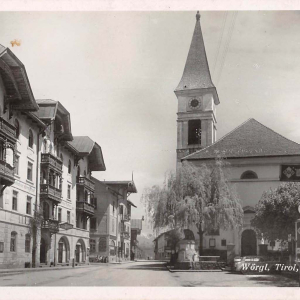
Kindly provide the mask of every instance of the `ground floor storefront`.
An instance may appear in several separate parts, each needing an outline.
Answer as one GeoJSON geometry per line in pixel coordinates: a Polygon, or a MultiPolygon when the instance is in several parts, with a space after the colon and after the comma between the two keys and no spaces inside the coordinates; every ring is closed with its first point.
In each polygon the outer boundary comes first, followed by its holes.
{"type": "Polygon", "coordinates": [[[40,250],[40,256],[39,258],[40,264],[51,265],[56,265],[63,264],[68,265],[74,263],[80,264],[84,264],[89,262],[89,232],[86,230],[74,228],[69,230],[61,230],[57,233],[51,234],[47,231],[41,231],[41,236],[39,248],[40,250]]]}
{"type": "Polygon", "coordinates": [[[122,240],[117,240],[117,237],[112,235],[95,235],[91,234],[90,243],[90,255],[92,261],[97,261],[101,260],[103,262],[116,262],[130,260],[130,240],[120,239],[122,240]]]}

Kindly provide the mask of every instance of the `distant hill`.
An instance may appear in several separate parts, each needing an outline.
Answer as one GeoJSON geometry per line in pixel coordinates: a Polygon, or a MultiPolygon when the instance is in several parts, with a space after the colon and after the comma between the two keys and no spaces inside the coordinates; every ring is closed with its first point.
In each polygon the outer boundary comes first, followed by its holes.
{"type": "Polygon", "coordinates": [[[143,231],[140,236],[139,234],[137,237],[138,243],[138,247],[142,250],[143,250],[144,257],[142,258],[147,259],[148,257],[150,258],[154,258],[154,242],[153,244],[154,236],[151,234],[143,234],[143,231]]]}

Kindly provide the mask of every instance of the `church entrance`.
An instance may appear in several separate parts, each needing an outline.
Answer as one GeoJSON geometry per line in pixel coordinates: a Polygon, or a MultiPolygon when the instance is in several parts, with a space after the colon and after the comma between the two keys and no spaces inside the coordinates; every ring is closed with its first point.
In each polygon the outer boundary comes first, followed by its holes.
{"type": "Polygon", "coordinates": [[[41,238],[40,251],[40,263],[46,263],[47,245],[45,241],[44,238],[41,238]]]}
{"type": "Polygon", "coordinates": [[[244,230],[242,234],[241,245],[241,256],[257,255],[257,240],[255,231],[251,229],[246,229],[248,230],[244,230]]]}

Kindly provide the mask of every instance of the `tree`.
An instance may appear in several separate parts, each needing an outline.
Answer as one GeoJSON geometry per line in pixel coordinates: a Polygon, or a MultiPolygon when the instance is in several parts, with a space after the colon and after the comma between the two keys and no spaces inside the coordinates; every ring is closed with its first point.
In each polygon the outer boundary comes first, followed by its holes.
{"type": "Polygon", "coordinates": [[[252,226],[267,239],[271,241],[278,239],[282,241],[282,242],[287,240],[288,234],[295,236],[295,221],[299,218],[298,207],[300,203],[300,187],[299,183],[284,183],[275,189],[264,192],[260,200],[255,208],[255,215],[251,222],[252,226]]]}
{"type": "Polygon", "coordinates": [[[148,213],[153,222],[154,228],[162,228],[166,227],[173,228],[186,228],[193,225],[197,226],[200,241],[199,254],[203,254],[203,237],[205,232],[218,229],[240,228],[242,224],[243,212],[242,207],[233,186],[229,183],[224,170],[227,164],[222,158],[216,158],[210,165],[202,164],[199,168],[187,162],[183,162],[182,166],[177,169],[177,173],[169,173],[164,182],[163,187],[154,186],[150,189],[145,190],[142,199],[146,207],[148,213]]]}
{"type": "Polygon", "coordinates": [[[30,218],[29,229],[28,227],[29,233],[32,237],[33,241],[32,246],[32,266],[33,268],[36,267],[36,253],[38,244],[39,230],[40,230],[43,219],[43,215],[38,206],[34,211],[34,214],[32,218],[30,218]]]}

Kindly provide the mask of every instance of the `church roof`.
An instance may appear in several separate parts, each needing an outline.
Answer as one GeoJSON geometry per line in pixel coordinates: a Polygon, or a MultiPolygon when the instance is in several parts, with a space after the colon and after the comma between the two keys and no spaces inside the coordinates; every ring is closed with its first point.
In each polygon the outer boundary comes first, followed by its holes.
{"type": "MultiPolygon", "coordinates": [[[[200,17],[199,12],[197,12],[196,19],[196,23],[188,55],[186,63],[182,77],[175,91],[187,90],[194,89],[214,89],[216,94],[215,86],[212,82],[207,59],[204,43],[203,37],[200,24],[200,17]]],[[[216,96],[215,104],[218,104],[219,102],[217,95],[216,96]]]]}
{"type": "Polygon", "coordinates": [[[203,149],[182,158],[182,160],[192,160],[211,159],[219,155],[222,157],[230,158],[251,157],[274,156],[300,155],[300,144],[292,141],[275,132],[252,118],[239,126],[219,140],[213,144],[203,149]]]}

